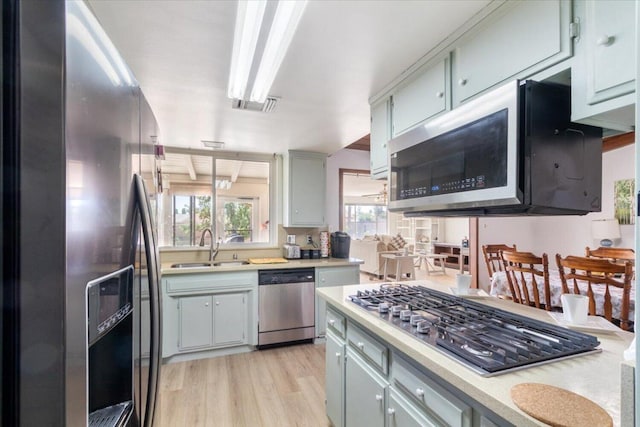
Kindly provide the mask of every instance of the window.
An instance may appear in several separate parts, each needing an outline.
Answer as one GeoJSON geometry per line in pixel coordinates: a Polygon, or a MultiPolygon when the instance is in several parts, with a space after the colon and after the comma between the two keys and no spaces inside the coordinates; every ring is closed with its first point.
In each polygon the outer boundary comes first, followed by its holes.
{"type": "Polygon", "coordinates": [[[344,209],[344,228],[349,235],[353,238],[361,239],[364,235],[385,234],[387,229],[387,215],[386,206],[382,205],[369,205],[345,204],[344,209]]]}
{"type": "MultiPolygon", "coordinates": [[[[275,208],[271,200],[276,191],[272,186],[276,160],[276,156],[221,152],[192,154],[192,150],[185,150],[166,148],[165,159],[160,162],[162,192],[158,197],[158,233],[160,246],[190,247],[198,245],[205,230],[211,229],[214,239],[220,239],[223,245],[265,245],[276,241],[276,231],[270,225],[269,218],[276,214],[270,211],[275,208]]],[[[205,234],[205,244],[210,245],[209,235],[205,234]]]]}

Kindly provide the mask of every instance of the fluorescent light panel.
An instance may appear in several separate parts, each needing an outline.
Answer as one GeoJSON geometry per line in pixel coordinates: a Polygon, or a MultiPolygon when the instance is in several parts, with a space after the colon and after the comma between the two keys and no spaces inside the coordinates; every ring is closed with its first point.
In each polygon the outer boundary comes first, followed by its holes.
{"type": "MultiPolygon", "coordinates": [[[[308,0],[280,0],[278,3],[249,99],[254,102],[264,103],[274,79],[292,39],[308,0]]],[[[266,0],[240,0],[238,6],[228,92],[228,98],[244,99],[245,94],[266,5],[266,0]]]]}
{"type": "Polygon", "coordinates": [[[264,0],[239,0],[235,28],[228,92],[228,98],[243,99],[246,89],[247,83],[253,60],[267,2],[264,0]]]}
{"type": "Polygon", "coordinates": [[[272,85],[278,70],[294,35],[307,2],[306,0],[281,0],[278,4],[256,77],[254,83],[250,97],[250,100],[256,102],[264,102],[272,85]]]}

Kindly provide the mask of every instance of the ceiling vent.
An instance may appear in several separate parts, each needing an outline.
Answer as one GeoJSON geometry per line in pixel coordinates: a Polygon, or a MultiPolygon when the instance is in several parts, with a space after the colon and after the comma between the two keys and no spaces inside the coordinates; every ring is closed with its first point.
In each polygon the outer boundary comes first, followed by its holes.
{"type": "Polygon", "coordinates": [[[274,97],[267,97],[264,103],[262,103],[237,99],[232,99],[232,108],[236,109],[254,111],[258,111],[268,113],[273,112],[279,99],[280,98],[274,97]]]}

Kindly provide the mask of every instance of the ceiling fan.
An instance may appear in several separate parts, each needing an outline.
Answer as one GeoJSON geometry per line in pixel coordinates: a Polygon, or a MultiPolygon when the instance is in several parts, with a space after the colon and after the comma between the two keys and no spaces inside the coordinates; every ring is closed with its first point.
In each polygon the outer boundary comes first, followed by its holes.
{"type": "Polygon", "coordinates": [[[370,197],[375,198],[376,203],[377,202],[381,202],[383,204],[387,204],[387,195],[388,197],[387,188],[387,184],[385,183],[383,184],[383,188],[379,193],[367,194],[363,195],[362,197],[370,197]]]}

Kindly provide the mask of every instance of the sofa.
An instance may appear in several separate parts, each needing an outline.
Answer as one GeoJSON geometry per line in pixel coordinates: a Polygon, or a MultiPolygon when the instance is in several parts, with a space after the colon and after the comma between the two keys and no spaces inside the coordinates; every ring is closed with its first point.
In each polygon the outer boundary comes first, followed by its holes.
{"type": "MultiPolygon", "coordinates": [[[[358,258],[364,262],[360,266],[360,271],[374,275],[380,279],[384,273],[385,260],[388,260],[387,269],[388,276],[395,274],[396,268],[396,260],[383,258],[381,254],[388,253],[397,253],[406,247],[409,253],[413,253],[413,245],[398,245],[398,237],[387,235],[377,235],[375,236],[366,236],[361,239],[352,239],[350,243],[350,249],[349,256],[353,258],[358,258]]],[[[402,267],[402,271],[413,271],[412,266],[408,264],[402,267]]],[[[412,263],[412,260],[404,260],[403,263],[412,263]]]]}

